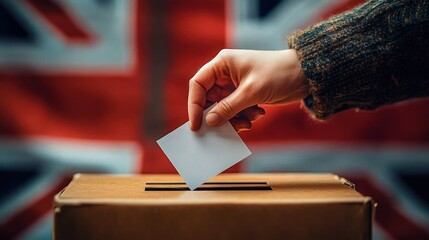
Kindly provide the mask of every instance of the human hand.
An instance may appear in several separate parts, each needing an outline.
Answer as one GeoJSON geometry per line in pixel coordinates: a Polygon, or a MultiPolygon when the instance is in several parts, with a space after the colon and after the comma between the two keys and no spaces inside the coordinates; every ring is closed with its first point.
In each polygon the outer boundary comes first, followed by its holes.
{"type": "Polygon", "coordinates": [[[256,104],[282,104],[302,99],[308,95],[308,82],[302,70],[295,50],[266,51],[246,50],[222,50],[216,57],[202,67],[189,82],[188,111],[191,130],[196,131],[200,128],[202,122],[203,110],[218,101],[218,103],[207,115],[205,120],[209,126],[218,126],[230,120],[236,131],[251,129],[252,122],[264,115],[265,111],[256,104]]]}

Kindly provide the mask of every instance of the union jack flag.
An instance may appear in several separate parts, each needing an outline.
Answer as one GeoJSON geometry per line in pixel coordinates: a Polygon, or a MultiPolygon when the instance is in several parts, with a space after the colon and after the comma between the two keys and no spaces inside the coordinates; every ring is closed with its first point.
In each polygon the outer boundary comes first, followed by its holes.
{"type": "MultiPolygon", "coordinates": [[[[53,196],[65,186],[74,172],[141,173],[171,173],[175,170],[155,143],[157,139],[187,121],[186,105],[188,80],[201,66],[212,58],[223,48],[282,49],[286,47],[285,37],[295,29],[302,28],[363,3],[363,0],[186,0],[0,0],[0,239],[50,239],[52,226],[51,209],[53,196]]],[[[334,172],[354,182],[359,192],[373,197],[378,203],[375,219],[374,239],[429,239],[429,196],[424,185],[429,179],[429,115],[427,98],[402,103],[368,112],[345,111],[334,116],[325,123],[318,123],[311,120],[298,104],[278,107],[266,107],[267,115],[257,122],[251,131],[240,133],[254,154],[250,158],[228,170],[235,172],[334,172]]]]}

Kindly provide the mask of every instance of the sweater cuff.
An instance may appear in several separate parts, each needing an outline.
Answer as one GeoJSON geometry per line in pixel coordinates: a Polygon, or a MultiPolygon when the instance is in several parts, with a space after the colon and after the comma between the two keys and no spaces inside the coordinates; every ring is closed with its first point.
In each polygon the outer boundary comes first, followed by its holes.
{"type": "Polygon", "coordinates": [[[362,93],[360,90],[362,86],[362,81],[354,81],[356,75],[362,78],[365,73],[362,63],[363,58],[369,58],[360,51],[363,47],[360,42],[365,41],[359,27],[355,24],[359,15],[350,12],[335,17],[302,31],[295,32],[289,37],[288,42],[289,46],[296,50],[303,70],[309,81],[309,89],[310,95],[302,101],[314,117],[321,120],[327,119],[330,115],[355,106],[351,103],[362,93]]]}
{"type": "Polygon", "coordinates": [[[383,21],[375,20],[380,14],[379,9],[380,1],[371,1],[354,10],[340,15],[304,30],[293,33],[288,40],[289,46],[296,50],[303,70],[309,81],[309,89],[310,95],[302,102],[316,118],[321,120],[326,119],[332,114],[351,108],[372,109],[389,101],[379,97],[388,95],[389,86],[393,83],[386,83],[386,89],[379,89],[383,84],[382,80],[387,73],[383,68],[383,60],[389,58],[390,49],[386,48],[388,38],[384,30],[383,21]]]}

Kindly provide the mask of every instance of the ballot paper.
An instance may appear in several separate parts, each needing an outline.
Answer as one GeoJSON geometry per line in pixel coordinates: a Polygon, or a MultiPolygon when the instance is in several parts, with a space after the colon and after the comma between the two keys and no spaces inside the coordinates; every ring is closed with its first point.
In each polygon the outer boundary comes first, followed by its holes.
{"type": "MultiPolygon", "coordinates": [[[[211,178],[217,175],[250,155],[251,153],[234,129],[232,125],[228,122],[221,126],[217,127],[209,127],[204,120],[202,125],[199,131],[195,132],[191,131],[189,121],[157,141],[158,144],[186,183],[191,190],[195,190],[199,186],[211,178]]],[[[213,106],[204,111],[203,120],[206,115],[213,106]]]]}

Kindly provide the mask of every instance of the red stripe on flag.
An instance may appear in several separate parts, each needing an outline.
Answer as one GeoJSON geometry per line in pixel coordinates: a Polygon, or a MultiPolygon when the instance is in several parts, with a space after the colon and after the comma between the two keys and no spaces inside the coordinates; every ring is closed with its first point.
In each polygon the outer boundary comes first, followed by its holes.
{"type": "MultiPolygon", "coordinates": [[[[166,126],[164,133],[167,133],[178,127],[188,120],[187,113],[187,107],[188,81],[199,68],[209,61],[222,49],[226,47],[226,30],[227,25],[226,8],[226,1],[210,0],[203,1],[197,0],[190,0],[186,1],[168,1],[166,6],[168,18],[167,26],[168,30],[168,48],[169,53],[168,57],[169,67],[165,77],[164,103],[165,119],[166,126]]],[[[149,140],[145,145],[145,159],[143,171],[147,173],[176,172],[171,164],[153,140],[149,140]]],[[[236,171],[240,168],[238,164],[227,171],[236,171]]]]}
{"type": "Polygon", "coordinates": [[[64,39],[68,42],[90,43],[94,41],[95,37],[74,19],[70,12],[65,10],[60,4],[52,0],[24,0],[34,11],[40,15],[43,20],[57,33],[64,39]]]}
{"type": "Polygon", "coordinates": [[[251,131],[247,131],[240,133],[246,143],[255,142],[253,143],[270,142],[284,143],[307,142],[321,142],[326,143],[339,142],[345,144],[399,144],[426,146],[429,142],[429,112],[426,110],[429,103],[429,97],[417,100],[409,101],[386,106],[370,111],[364,111],[348,110],[331,116],[327,121],[321,122],[316,121],[310,118],[308,114],[296,103],[285,106],[263,106],[266,111],[266,115],[254,123],[251,131]]]}
{"type": "Polygon", "coordinates": [[[59,180],[56,185],[52,186],[50,189],[37,199],[34,200],[23,208],[16,212],[5,221],[0,224],[0,239],[16,239],[39,220],[49,211],[52,209],[53,202],[54,196],[62,190],[71,181],[72,177],[70,176],[66,176],[59,180]]]}

